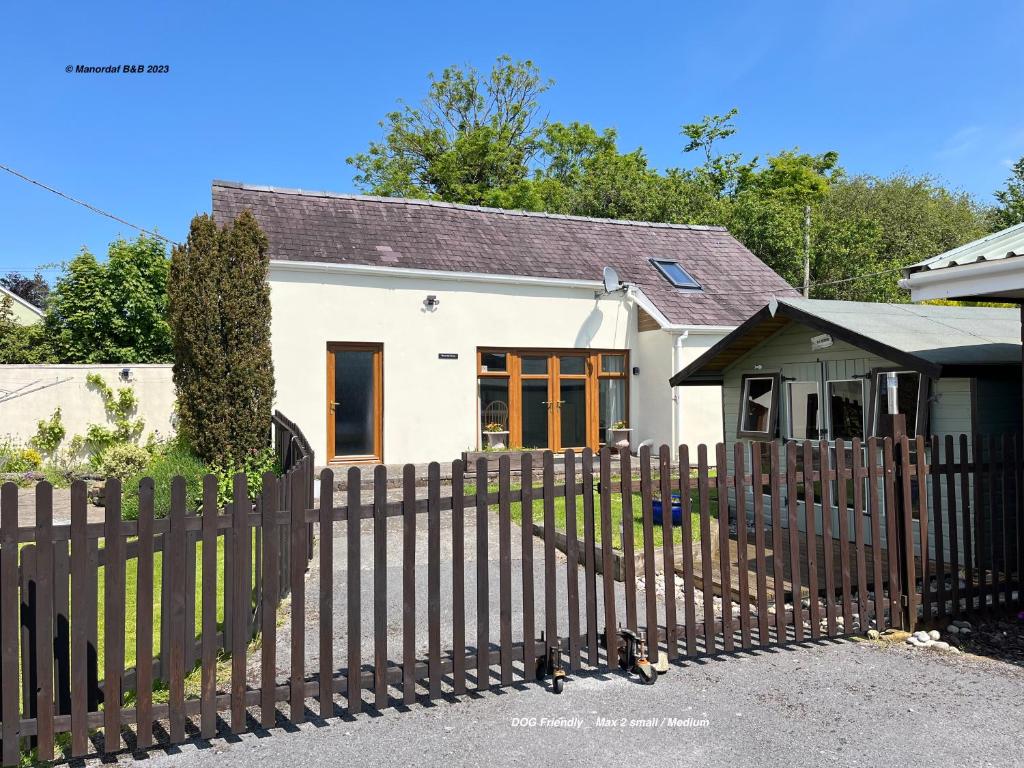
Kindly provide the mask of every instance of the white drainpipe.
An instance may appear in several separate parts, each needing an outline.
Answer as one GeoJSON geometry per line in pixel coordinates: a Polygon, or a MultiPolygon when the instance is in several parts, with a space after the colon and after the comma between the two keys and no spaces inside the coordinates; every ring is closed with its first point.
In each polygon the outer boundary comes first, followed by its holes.
{"type": "MultiPolygon", "coordinates": [[[[672,387],[672,438],[673,442],[672,449],[674,454],[682,442],[683,430],[683,418],[680,387],[672,387]]],[[[673,346],[672,365],[672,375],[682,369],[682,352],[690,331],[683,331],[676,336],[673,346]]]]}

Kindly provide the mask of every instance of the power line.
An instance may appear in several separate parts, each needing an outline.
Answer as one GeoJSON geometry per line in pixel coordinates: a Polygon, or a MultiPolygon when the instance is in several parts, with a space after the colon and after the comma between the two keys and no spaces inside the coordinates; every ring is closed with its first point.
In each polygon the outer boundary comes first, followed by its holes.
{"type": "Polygon", "coordinates": [[[116,221],[150,236],[162,240],[173,246],[180,244],[158,233],[134,224],[113,214],[63,192],[35,179],[31,178],[8,166],[0,164],[1,169],[29,183],[48,191],[98,214],[116,221]]]}
{"type": "Polygon", "coordinates": [[[862,274],[847,278],[830,281],[812,283],[811,288],[845,283],[876,276],[887,274],[898,271],[902,271],[905,267],[899,266],[875,272],[862,274]]]}

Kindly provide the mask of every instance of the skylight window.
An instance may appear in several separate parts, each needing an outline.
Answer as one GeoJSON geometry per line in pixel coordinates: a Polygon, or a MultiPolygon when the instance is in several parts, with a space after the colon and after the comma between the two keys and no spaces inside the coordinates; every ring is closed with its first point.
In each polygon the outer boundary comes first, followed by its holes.
{"type": "Polygon", "coordinates": [[[658,259],[652,259],[650,261],[667,280],[675,287],[689,289],[701,289],[701,285],[676,261],[672,260],[658,259]]]}

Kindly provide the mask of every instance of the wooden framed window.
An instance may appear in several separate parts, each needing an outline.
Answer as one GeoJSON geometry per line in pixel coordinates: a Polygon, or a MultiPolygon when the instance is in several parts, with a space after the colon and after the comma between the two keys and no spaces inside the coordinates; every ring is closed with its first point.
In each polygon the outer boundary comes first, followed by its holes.
{"type": "Polygon", "coordinates": [[[795,440],[818,440],[821,433],[821,416],[820,389],[817,381],[786,381],[788,425],[788,436],[795,440]]]}
{"type": "Polygon", "coordinates": [[[563,449],[590,447],[595,449],[604,442],[607,429],[618,422],[628,422],[629,382],[629,360],[627,350],[537,349],[480,348],[477,353],[478,397],[481,434],[488,426],[504,425],[510,447],[563,449]]]}
{"type": "Polygon", "coordinates": [[[839,439],[850,441],[856,438],[865,439],[865,433],[867,406],[866,383],[863,378],[830,380],[826,382],[828,438],[832,441],[839,439]]]}
{"type": "Polygon", "coordinates": [[[779,373],[752,373],[742,375],[741,380],[737,435],[742,438],[757,440],[770,440],[775,436],[778,418],[779,394],[781,378],[779,373]]]}

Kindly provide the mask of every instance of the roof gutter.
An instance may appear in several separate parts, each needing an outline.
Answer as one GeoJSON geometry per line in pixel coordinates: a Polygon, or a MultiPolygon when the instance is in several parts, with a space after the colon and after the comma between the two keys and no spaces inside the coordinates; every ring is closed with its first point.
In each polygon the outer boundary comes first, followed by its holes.
{"type": "Polygon", "coordinates": [[[438,280],[461,282],[557,287],[593,291],[604,286],[600,280],[567,279],[499,274],[450,271],[383,266],[271,259],[270,264],[272,269],[281,272],[325,273],[438,280]]]}
{"type": "Polygon", "coordinates": [[[1012,257],[1001,260],[983,261],[968,264],[915,272],[899,281],[900,287],[911,291],[911,298],[914,302],[934,299],[977,298],[989,296],[998,297],[1016,291],[1024,291],[1024,258],[1012,257]]]}

